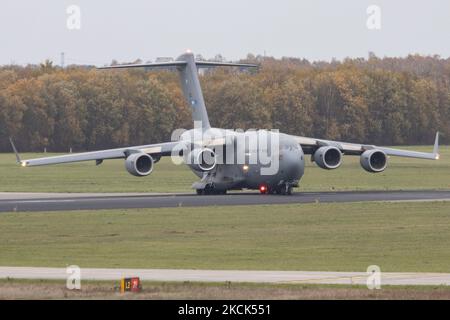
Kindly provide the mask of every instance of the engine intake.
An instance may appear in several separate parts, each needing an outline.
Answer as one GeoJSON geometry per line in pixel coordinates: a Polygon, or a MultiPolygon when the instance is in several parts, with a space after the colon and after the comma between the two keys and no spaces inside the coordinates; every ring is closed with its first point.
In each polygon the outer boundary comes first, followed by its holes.
{"type": "Polygon", "coordinates": [[[217,163],[216,155],[214,151],[208,148],[196,148],[189,153],[188,157],[187,162],[194,170],[199,171],[205,172],[210,171],[214,169],[217,163]]]}
{"type": "Polygon", "coordinates": [[[316,163],[320,168],[327,169],[329,170],[338,168],[341,165],[342,161],[342,155],[341,151],[337,148],[332,146],[325,146],[318,149],[317,149],[313,156],[313,158],[316,163]]]}
{"type": "Polygon", "coordinates": [[[154,162],[153,158],[149,155],[144,153],[134,153],[129,155],[125,161],[125,166],[128,172],[133,175],[140,177],[149,175],[152,171],[154,162]]]}
{"type": "Polygon", "coordinates": [[[387,165],[387,156],[383,151],[375,149],[371,150],[368,150],[362,153],[360,159],[360,163],[363,168],[367,171],[372,173],[376,173],[381,172],[385,170],[387,165]]]}

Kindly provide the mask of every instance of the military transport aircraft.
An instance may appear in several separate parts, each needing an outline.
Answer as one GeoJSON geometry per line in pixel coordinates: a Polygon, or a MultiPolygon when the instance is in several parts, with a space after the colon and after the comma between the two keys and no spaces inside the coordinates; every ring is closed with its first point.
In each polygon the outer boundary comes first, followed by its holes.
{"type": "Polygon", "coordinates": [[[386,169],[388,156],[395,156],[435,160],[439,159],[438,148],[439,135],[437,132],[432,153],[402,150],[371,145],[350,143],[296,136],[265,130],[249,131],[237,131],[213,128],[210,125],[198,75],[198,68],[204,68],[228,66],[242,68],[257,68],[258,65],[238,63],[225,63],[205,61],[196,61],[192,52],[188,51],[174,61],[157,63],[112,66],[99,69],[140,68],[170,68],[178,71],[184,96],[192,111],[192,117],[195,124],[194,129],[188,130],[181,134],[176,141],[155,144],[136,146],[25,160],[21,160],[12,140],[10,140],[18,162],[24,167],[87,161],[94,161],[98,165],[108,159],[125,159],[125,168],[130,174],[140,177],[147,176],[152,172],[154,165],[162,156],[178,155],[201,180],[192,185],[198,194],[225,194],[227,190],[255,189],[264,194],[292,194],[292,187],[297,187],[304,172],[306,154],[311,155],[311,159],[321,168],[330,170],[338,168],[342,162],[343,155],[359,156],[362,169],[372,173],[379,173],[386,169]],[[262,150],[267,151],[269,161],[252,161],[251,154],[258,154],[262,150]],[[276,162],[275,170],[262,171],[271,165],[276,162]],[[267,144],[274,147],[270,152],[267,144]],[[235,154],[229,158],[230,152],[235,154]],[[261,143],[265,139],[266,144],[261,143]],[[224,155],[227,161],[223,161],[224,155]]]}

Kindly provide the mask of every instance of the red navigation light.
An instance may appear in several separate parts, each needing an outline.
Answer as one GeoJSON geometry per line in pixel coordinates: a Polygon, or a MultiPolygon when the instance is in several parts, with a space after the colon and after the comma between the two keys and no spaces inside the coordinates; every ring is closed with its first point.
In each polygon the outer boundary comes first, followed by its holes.
{"type": "Polygon", "coordinates": [[[267,191],[267,187],[265,185],[261,185],[259,188],[259,190],[261,194],[265,194],[267,191]]]}

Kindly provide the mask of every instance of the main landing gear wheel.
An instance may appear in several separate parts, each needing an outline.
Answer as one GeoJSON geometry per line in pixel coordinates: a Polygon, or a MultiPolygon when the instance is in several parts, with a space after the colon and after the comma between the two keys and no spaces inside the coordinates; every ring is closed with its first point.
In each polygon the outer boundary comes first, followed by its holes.
{"type": "Polygon", "coordinates": [[[227,192],[227,190],[216,189],[212,186],[211,185],[207,185],[204,189],[196,189],[197,196],[198,195],[225,195],[227,192]]]}
{"type": "Polygon", "coordinates": [[[292,186],[288,184],[284,184],[284,185],[279,186],[276,188],[275,189],[275,193],[281,195],[292,195],[293,189],[293,187],[292,186]]]}

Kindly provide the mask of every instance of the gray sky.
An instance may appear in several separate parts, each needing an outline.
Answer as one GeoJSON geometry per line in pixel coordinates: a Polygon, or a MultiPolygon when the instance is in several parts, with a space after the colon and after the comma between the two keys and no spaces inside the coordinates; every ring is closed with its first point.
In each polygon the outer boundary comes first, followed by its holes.
{"type": "Polygon", "coordinates": [[[61,51],[66,53],[66,63],[89,63],[101,65],[116,59],[120,61],[131,61],[137,58],[152,60],[159,56],[176,56],[189,48],[209,59],[219,53],[231,60],[245,57],[247,53],[262,54],[278,57],[286,56],[303,57],[311,60],[351,57],[366,57],[370,50],[381,56],[404,56],[410,53],[438,54],[445,58],[450,56],[450,1],[446,0],[333,0],[246,0],[163,0],[129,0],[125,1],[87,0],[2,0],[0,15],[0,33],[1,37],[0,64],[16,63],[20,64],[40,62],[48,58],[59,64],[61,51]],[[373,4],[381,7],[381,30],[369,30],[365,24],[369,16],[366,12],[367,7],[373,4]],[[81,8],[81,30],[69,30],[66,25],[69,16],[66,12],[67,6],[75,4],[81,8]]]}

